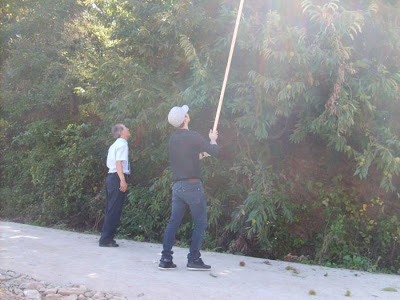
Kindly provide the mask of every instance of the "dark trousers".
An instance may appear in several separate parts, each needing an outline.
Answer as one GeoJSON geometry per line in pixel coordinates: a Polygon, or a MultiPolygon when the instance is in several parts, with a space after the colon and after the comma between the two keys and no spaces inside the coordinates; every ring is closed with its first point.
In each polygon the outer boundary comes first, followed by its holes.
{"type": "Polygon", "coordinates": [[[119,190],[120,186],[120,180],[118,174],[114,173],[115,174],[109,174],[106,179],[106,196],[105,215],[100,242],[101,243],[109,243],[113,240],[119,226],[122,213],[123,205],[125,199],[126,193],[119,190]]]}
{"type": "Polygon", "coordinates": [[[189,206],[193,220],[194,226],[188,259],[190,260],[199,258],[201,256],[200,251],[204,238],[206,227],[207,229],[207,208],[206,199],[203,186],[200,180],[196,182],[182,181],[175,182],[172,188],[172,210],[170,220],[165,231],[163,243],[162,259],[172,260],[172,255],[173,253],[172,248],[175,242],[175,236],[179,226],[185,213],[186,207],[189,206]]]}

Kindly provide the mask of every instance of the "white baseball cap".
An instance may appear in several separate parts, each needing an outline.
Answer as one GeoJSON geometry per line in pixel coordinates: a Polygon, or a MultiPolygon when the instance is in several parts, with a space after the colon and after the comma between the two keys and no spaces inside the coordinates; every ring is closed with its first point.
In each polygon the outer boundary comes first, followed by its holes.
{"type": "Polygon", "coordinates": [[[186,105],[184,105],[181,107],[176,106],[171,109],[168,115],[168,121],[172,126],[177,127],[178,127],[183,124],[183,123],[185,116],[189,110],[189,107],[186,105]]]}

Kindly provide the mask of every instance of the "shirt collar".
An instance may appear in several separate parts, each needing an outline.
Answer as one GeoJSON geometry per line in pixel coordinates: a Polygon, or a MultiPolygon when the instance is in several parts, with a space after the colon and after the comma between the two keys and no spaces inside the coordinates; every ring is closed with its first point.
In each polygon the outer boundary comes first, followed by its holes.
{"type": "Polygon", "coordinates": [[[117,141],[122,141],[126,143],[127,143],[127,140],[126,140],[122,138],[118,138],[117,141]]]}

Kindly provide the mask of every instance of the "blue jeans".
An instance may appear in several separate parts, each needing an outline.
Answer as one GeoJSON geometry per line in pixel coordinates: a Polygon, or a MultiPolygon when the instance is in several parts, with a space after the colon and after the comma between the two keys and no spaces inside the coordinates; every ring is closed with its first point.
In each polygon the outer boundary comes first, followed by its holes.
{"type": "Polygon", "coordinates": [[[189,206],[194,224],[194,228],[192,233],[192,237],[189,254],[187,256],[189,260],[197,259],[201,256],[200,251],[204,238],[206,227],[207,229],[207,207],[204,189],[201,181],[193,182],[185,181],[179,181],[175,183],[172,188],[172,209],[171,216],[164,235],[163,244],[162,259],[172,260],[172,255],[173,253],[172,248],[175,242],[175,237],[176,233],[185,213],[186,206],[189,206]]]}
{"type": "Polygon", "coordinates": [[[126,192],[122,192],[119,190],[120,186],[120,180],[118,175],[115,173],[113,174],[109,174],[106,179],[106,198],[105,215],[100,242],[100,243],[104,244],[112,242],[119,226],[122,213],[123,205],[126,194],[126,192]]]}

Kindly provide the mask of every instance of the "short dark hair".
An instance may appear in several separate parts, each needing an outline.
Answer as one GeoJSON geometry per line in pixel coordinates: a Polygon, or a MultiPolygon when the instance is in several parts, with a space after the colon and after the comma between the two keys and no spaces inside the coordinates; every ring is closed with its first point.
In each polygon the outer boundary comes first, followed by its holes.
{"type": "Polygon", "coordinates": [[[124,129],[123,124],[117,124],[113,126],[112,127],[111,131],[113,136],[115,137],[113,138],[119,138],[123,129],[124,129]]]}

